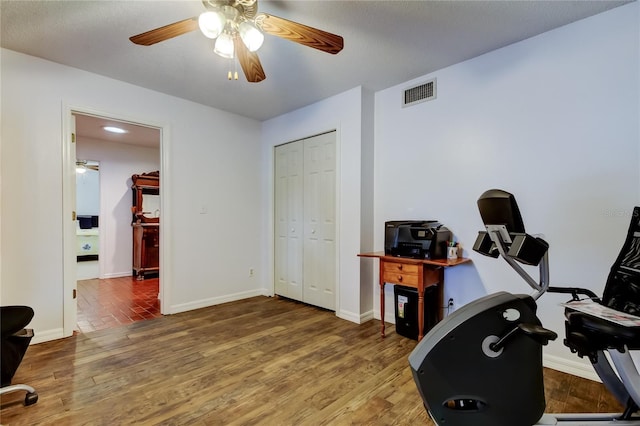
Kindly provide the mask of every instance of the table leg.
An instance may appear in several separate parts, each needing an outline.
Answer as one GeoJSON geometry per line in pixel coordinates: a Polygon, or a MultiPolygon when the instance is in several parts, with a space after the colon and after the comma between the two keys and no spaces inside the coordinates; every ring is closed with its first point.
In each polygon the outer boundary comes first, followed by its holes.
{"type": "Polygon", "coordinates": [[[437,316],[439,322],[444,318],[444,311],[446,306],[448,306],[444,299],[444,268],[439,268],[438,272],[439,276],[437,287],[437,298],[439,307],[438,312],[437,316]]]}
{"type": "Polygon", "coordinates": [[[381,337],[385,337],[385,301],[384,286],[385,284],[382,280],[380,283],[380,304],[381,326],[381,337]]]}
{"type": "Polygon", "coordinates": [[[424,335],[424,288],[418,287],[418,341],[421,341],[424,335]]]}

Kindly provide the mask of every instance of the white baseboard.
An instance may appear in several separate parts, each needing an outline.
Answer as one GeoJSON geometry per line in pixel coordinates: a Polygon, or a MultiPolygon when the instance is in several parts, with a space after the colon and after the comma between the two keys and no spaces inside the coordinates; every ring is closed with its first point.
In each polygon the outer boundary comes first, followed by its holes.
{"type": "Polygon", "coordinates": [[[337,317],[357,324],[361,324],[372,319],[373,319],[373,311],[366,312],[362,314],[359,314],[344,310],[341,310],[336,312],[337,317]]]}
{"type": "Polygon", "coordinates": [[[34,336],[29,344],[36,344],[45,342],[64,338],[64,331],[62,327],[57,329],[46,330],[42,331],[38,330],[34,330],[34,336]]]}
{"type": "Polygon", "coordinates": [[[543,366],[566,373],[594,381],[602,382],[589,362],[585,359],[581,359],[576,356],[576,360],[571,360],[551,355],[543,354],[543,366]]]}
{"type": "Polygon", "coordinates": [[[173,305],[169,307],[169,314],[174,314],[193,310],[212,306],[224,303],[245,299],[258,296],[267,296],[267,295],[264,289],[256,289],[249,291],[243,292],[217,297],[199,300],[183,304],[173,305]]]}
{"type": "Polygon", "coordinates": [[[360,324],[374,319],[374,314],[373,310],[371,310],[366,312],[365,312],[360,315],[360,324]]]}
{"type": "Polygon", "coordinates": [[[104,274],[100,279],[118,278],[123,277],[129,277],[133,276],[131,271],[126,271],[124,272],[117,272],[104,274]]]}

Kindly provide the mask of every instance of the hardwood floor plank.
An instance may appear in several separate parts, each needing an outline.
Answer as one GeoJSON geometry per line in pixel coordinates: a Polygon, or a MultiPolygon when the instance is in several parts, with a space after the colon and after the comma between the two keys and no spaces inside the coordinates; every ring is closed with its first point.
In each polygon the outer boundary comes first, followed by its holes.
{"type": "MultiPolygon", "coordinates": [[[[386,338],[380,338],[378,320],[359,325],[337,318],[334,313],[281,298],[256,297],[250,299],[92,332],[31,346],[14,379],[14,383],[29,383],[39,392],[39,403],[29,407],[23,407],[24,392],[4,395],[1,402],[0,422],[4,425],[113,425],[117,424],[222,425],[390,425],[431,424],[414,383],[407,359],[417,342],[395,334],[393,325],[388,325],[386,338]]],[[[545,369],[545,382],[549,412],[586,410],[617,411],[621,410],[600,384],[545,369]]]]}

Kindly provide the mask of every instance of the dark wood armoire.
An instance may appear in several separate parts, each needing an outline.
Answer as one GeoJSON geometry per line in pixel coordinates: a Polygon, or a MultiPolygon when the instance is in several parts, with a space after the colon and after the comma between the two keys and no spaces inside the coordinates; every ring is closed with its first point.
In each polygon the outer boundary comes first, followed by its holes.
{"type": "Polygon", "coordinates": [[[159,272],[160,223],[159,171],[140,174],[133,174],[132,179],[132,191],[133,195],[132,210],[133,217],[132,221],[133,239],[133,275],[141,280],[148,276],[157,276],[159,272]]]}

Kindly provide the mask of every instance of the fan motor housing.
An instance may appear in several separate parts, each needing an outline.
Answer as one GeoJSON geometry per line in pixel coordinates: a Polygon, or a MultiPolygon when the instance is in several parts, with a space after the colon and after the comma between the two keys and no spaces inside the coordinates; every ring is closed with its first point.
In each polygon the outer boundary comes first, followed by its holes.
{"type": "Polygon", "coordinates": [[[224,6],[229,6],[233,7],[238,10],[239,14],[244,16],[249,19],[253,19],[256,15],[258,9],[257,0],[202,0],[203,4],[207,10],[217,10],[224,6]]]}

